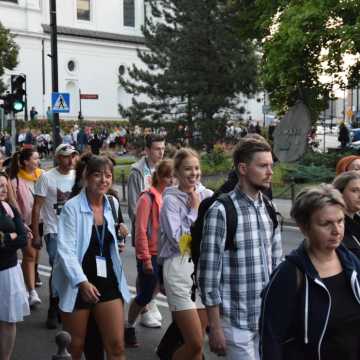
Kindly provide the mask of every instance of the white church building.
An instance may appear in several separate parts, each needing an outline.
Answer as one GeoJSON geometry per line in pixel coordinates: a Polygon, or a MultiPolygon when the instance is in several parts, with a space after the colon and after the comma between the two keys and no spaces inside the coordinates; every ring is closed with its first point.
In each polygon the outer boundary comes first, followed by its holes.
{"type": "MultiPolygon", "coordinates": [[[[118,81],[119,74],[125,73],[127,67],[135,63],[141,67],[141,62],[137,57],[137,48],[144,48],[144,40],[141,30],[146,14],[146,7],[143,0],[57,0],[58,52],[59,91],[70,93],[70,113],[61,114],[61,118],[77,119],[79,111],[79,91],[84,94],[98,95],[98,100],[82,100],[82,115],[89,120],[121,119],[118,109],[119,103],[126,107],[131,104],[131,95],[125,93],[118,81]]],[[[19,46],[19,65],[12,71],[7,73],[3,80],[10,82],[10,75],[24,73],[27,79],[27,88],[28,110],[34,105],[40,117],[45,117],[47,109],[51,104],[52,83],[51,78],[51,60],[49,0],[0,0],[0,22],[16,36],[15,40],[19,46]]],[[[263,119],[262,104],[253,99],[247,101],[245,119],[250,116],[254,121],[263,119]]]]}

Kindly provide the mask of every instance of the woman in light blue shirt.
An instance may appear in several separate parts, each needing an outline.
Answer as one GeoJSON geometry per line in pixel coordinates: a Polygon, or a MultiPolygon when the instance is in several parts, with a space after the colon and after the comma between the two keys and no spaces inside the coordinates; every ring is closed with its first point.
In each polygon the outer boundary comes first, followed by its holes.
{"type": "MultiPolygon", "coordinates": [[[[84,180],[85,186],[81,193],[71,199],[65,204],[59,219],[58,242],[58,251],[53,274],[53,286],[55,294],[59,297],[59,303],[64,329],[72,335],[70,350],[73,360],[80,360],[83,350],[89,316],[92,312],[99,328],[104,344],[108,359],[115,360],[125,359],[123,337],[124,326],[123,311],[123,301],[128,302],[130,296],[116,242],[116,233],[114,219],[109,201],[106,195],[112,185],[113,173],[113,164],[108,158],[101,156],[92,156],[88,161],[84,174],[84,180]]],[[[114,199],[117,209],[119,203],[114,199]]]]}

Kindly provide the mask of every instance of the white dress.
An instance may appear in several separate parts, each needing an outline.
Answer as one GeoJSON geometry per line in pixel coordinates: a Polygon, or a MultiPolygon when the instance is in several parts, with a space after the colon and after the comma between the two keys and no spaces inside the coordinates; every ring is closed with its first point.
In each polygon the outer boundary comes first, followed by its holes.
{"type": "Polygon", "coordinates": [[[0,321],[12,323],[23,321],[23,317],[30,314],[27,292],[25,286],[22,271],[20,266],[18,263],[16,266],[0,271],[0,321]]]}

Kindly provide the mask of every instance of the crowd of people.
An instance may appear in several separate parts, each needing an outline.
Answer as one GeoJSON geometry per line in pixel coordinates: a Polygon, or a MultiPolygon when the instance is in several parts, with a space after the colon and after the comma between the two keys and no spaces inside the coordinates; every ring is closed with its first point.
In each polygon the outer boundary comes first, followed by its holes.
{"type": "MultiPolygon", "coordinates": [[[[60,135],[61,137],[62,143],[71,144],[80,153],[86,151],[90,151],[94,154],[98,155],[101,150],[118,150],[118,155],[122,155],[127,153],[128,134],[128,130],[124,127],[113,129],[111,131],[104,127],[95,131],[93,128],[87,127],[80,127],[76,124],[70,131],[62,131],[60,135]]],[[[53,146],[52,137],[50,133],[42,130],[26,128],[20,131],[17,137],[16,142],[19,147],[26,147],[35,148],[42,159],[48,157],[53,153],[53,146]]],[[[5,133],[0,135],[0,146],[5,153],[9,156],[11,155],[11,140],[9,135],[5,133]]]]}
{"type": "Polygon", "coordinates": [[[296,197],[291,213],[304,237],[300,246],[284,258],[278,213],[271,199],[271,187],[273,162],[271,146],[259,134],[253,133],[242,138],[233,151],[233,168],[226,183],[214,193],[201,184],[200,155],[193,149],[184,147],[177,150],[172,158],[164,158],[165,137],[155,133],[146,137],[144,156],[132,166],[128,181],[128,211],[131,229],[125,224],[118,196],[113,187],[115,161],[107,155],[85,152],[81,155],[73,143],[65,142],[55,149],[56,167],[44,172],[39,168],[39,152],[32,147],[24,147],[11,158],[5,170],[3,163],[5,155],[0,152],[0,360],[9,360],[14,346],[17,322],[22,321],[41,301],[36,289],[39,252],[44,241],[52,270],[49,285],[49,308],[45,325],[50,329],[58,328],[59,320],[71,336],[70,352],[73,360],[90,359],[125,359],[126,347],[140,347],[136,329],[137,322],[151,329],[162,326],[162,317],[155,300],[159,291],[166,295],[172,321],[156,348],[159,359],[204,360],[204,337],[208,336],[211,351],[230,360],[345,359],[354,360],[360,357],[359,335],[360,323],[360,178],[359,171],[360,157],[354,155],[340,159],[336,169],[337,175],[332,184],[324,184],[302,190],[296,197]],[[137,271],[136,294],[132,300],[126,278],[127,270],[120,257],[126,246],[134,246],[137,271]],[[21,266],[17,257],[18,248],[23,252],[21,266]],[[125,244],[125,240],[130,232],[132,241],[125,244]],[[196,244],[199,250],[198,258],[193,251],[196,244]],[[194,230],[200,223],[200,234],[194,230]],[[124,303],[129,303],[127,313],[124,303]]]}

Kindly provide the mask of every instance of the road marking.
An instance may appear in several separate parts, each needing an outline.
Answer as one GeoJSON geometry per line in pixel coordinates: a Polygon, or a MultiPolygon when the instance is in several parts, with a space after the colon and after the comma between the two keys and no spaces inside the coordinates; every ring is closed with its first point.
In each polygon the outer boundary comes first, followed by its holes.
{"type": "MultiPolygon", "coordinates": [[[[51,267],[40,264],[38,264],[39,274],[44,276],[46,277],[50,277],[51,267]]],[[[158,294],[156,297],[156,303],[160,306],[168,308],[168,304],[166,300],[166,296],[165,296],[162,294],[158,294]]],[[[136,288],[133,286],[128,285],[128,287],[131,293],[135,295],[136,293],[136,288]]]]}
{"type": "Polygon", "coordinates": [[[300,232],[300,230],[298,226],[294,225],[293,226],[291,225],[285,225],[281,227],[286,230],[294,230],[292,231],[296,230],[300,232]]]}

